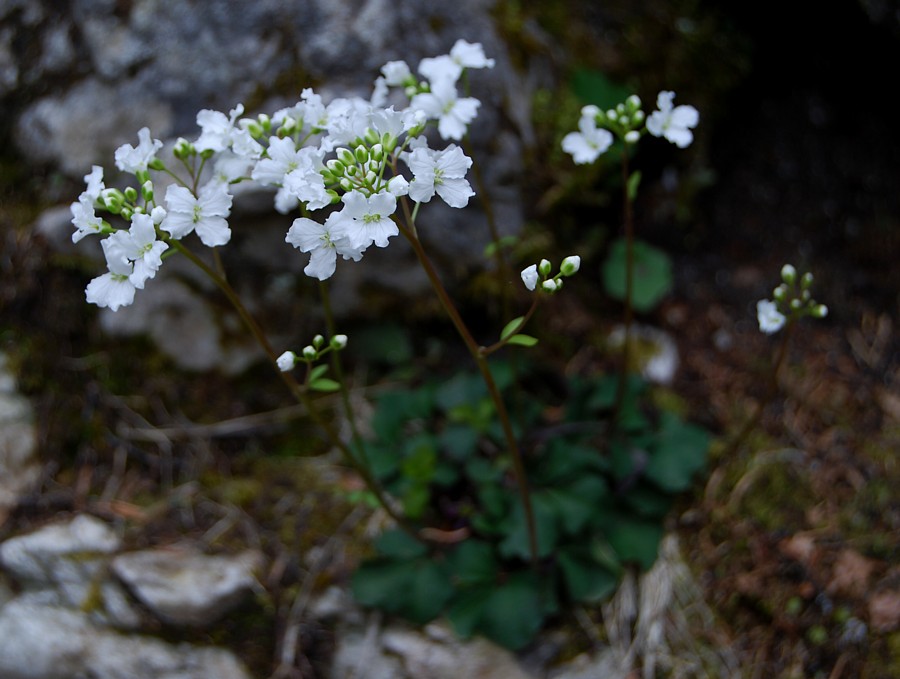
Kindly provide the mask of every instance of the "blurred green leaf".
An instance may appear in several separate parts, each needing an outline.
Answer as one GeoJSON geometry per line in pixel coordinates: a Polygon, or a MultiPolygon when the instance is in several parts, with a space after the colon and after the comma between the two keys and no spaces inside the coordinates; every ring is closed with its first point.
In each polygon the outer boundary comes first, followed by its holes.
{"type": "Polygon", "coordinates": [[[613,108],[617,104],[623,102],[631,93],[628,89],[606,77],[603,73],[593,69],[581,68],[574,72],[571,79],[571,88],[581,101],[586,104],[594,104],[604,109],[613,108]]]}
{"type": "Polygon", "coordinates": [[[683,491],[690,487],[694,475],[705,467],[709,445],[709,435],[705,430],[682,421],[676,416],[670,413],[664,413],[660,430],[657,435],[657,443],[651,455],[646,471],[646,476],[664,490],[675,493],[683,491]]]}
{"type": "Polygon", "coordinates": [[[341,385],[337,382],[328,378],[320,378],[310,382],[310,389],[321,392],[331,392],[338,391],[341,385]]]}
{"type": "Polygon", "coordinates": [[[532,573],[516,573],[511,575],[507,581],[493,589],[487,599],[478,628],[489,638],[509,649],[518,650],[531,641],[542,625],[545,613],[541,595],[540,582],[532,573]]]}
{"type": "Polygon", "coordinates": [[[506,324],[500,334],[500,340],[505,339],[514,332],[514,331],[518,329],[524,318],[524,316],[520,316],[515,318],[506,324]]]}
{"type": "Polygon", "coordinates": [[[523,334],[516,334],[509,338],[508,344],[529,347],[535,346],[538,342],[538,338],[523,334]]]}
{"type": "MultiPolygon", "coordinates": [[[[635,310],[645,312],[650,310],[672,290],[671,260],[666,253],[637,239],[633,244],[633,277],[632,304],[635,310]]],[[[616,300],[624,301],[626,293],[626,239],[618,239],[612,245],[603,267],[603,279],[607,293],[616,300]]]]}

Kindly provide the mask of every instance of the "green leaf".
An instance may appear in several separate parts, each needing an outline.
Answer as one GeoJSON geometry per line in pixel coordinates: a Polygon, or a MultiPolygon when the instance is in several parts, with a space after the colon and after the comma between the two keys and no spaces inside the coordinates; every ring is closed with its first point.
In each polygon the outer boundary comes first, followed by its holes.
{"type": "Polygon", "coordinates": [[[508,344],[529,347],[535,346],[538,342],[538,338],[523,334],[516,334],[509,338],[508,344]]]}
{"type": "Polygon", "coordinates": [[[493,584],[498,578],[499,565],[492,546],[483,540],[471,539],[462,543],[448,555],[447,562],[451,572],[453,580],[460,585],[493,584]]]}
{"type": "Polygon", "coordinates": [[[416,567],[416,561],[398,561],[390,559],[380,559],[363,563],[353,575],[351,585],[354,597],[363,606],[376,607],[389,612],[396,613],[403,607],[416,567]]]}
{"type": "Polygon", "coordinates": [[[571,80],[571,87],[575,94],[585,103],[594,104],[604,109],[612,108],[617,104],[623,102],[631,93],[628,89],[612,81],[601,72],[593,69],[583,68],[575,71],[571,80]]]}
{"type": "Polygon", "coordinates": [[[615,591],[619,577],[592,560],[586,555],[580,553],[576,550],[568,550],[558,554],[558,561],[568,593],[572,600],[587,603],[594,603],[604,600],[615,591]]]}
{"type": "Polygon", "coordinates": [[[658,520],[650,521],[619,514],[620,515],[605,528],[607,540],[617,553],[621,561],[625,562],[629,561],[638,563],[643,570],[650,569],[657,557],[659,543],[663,534],[663,529],[661,524],[658,520]]]}
{"type": "Polygon", "coordinates": [[[641,175],[640,171],[636,171],[630,175],[627,182],[627,193],[630,201],[635,201],[638,189],[641,179],[641,175]]]}
{"type": "Polygon", "coordinates": [[[545,614],[539,581],[532,573],[517,573],[510,576],[506,582],[492,590],[486,601],[478,628],[486,636],[501,645],[512,650],[518,650],[531,641],[542,625],[545,614]]]}
{"type": "Polygon", "coordinates": [[[464,591],[458,594],[445,613],[447,619],[457,635],[464,639],[471,637],[477,629],[486,608],[490,604],[491,587],[480,586],[464,591]]]}
{"type": "MultiPolygon", "coordinates": [[[[537,551],[539,557],[545,557],[552,553],[558,539],[557,517],[552,500],[540,493],[533,493],[531,498],[537,541],[537,551]]],[[[529,561],[531,557],[530,540],[527,521],[522,503],[517,496],[513,509],[506,526],[507,537],[500,543],[499,548],[501,555],[508,557],[518,557],[529,561]]]]}
{"type": "Polygon", "coordinates": [[[421,624],[428,622],[438,616],[453,594],[453,587],[449,579],[446,569],[431,561],[420,560],[416,563],[409,591],[404,596],[405,602],[399,611],[414,623],[421,624]]]}
{"type": "Polygon", "coordinates": [[[312,382],[316,380],[322,376],[328,370],[328,366],[323,364],[324,365],[319,365],[312,368],[309,375],[309,381],[312,382]]]}
{"type": "Polygon", "coordinates": [[[320,378],[310,382],[310,389],[321,392],[331,392],[338,391],[341,385],[337,382],[328,378],[320,378]]]}
{"type": "Polygon", "coordinates": [[[519,316],[506,324],[501,332],[500,337],[501,341],[505,339],[509,336],[515,331],[519,329],[522,322],[525,316],[519,316]]]}
{"type": "Polygon", "coordinates": [[[378,553],[382,556],[397,559],[412,559],[427,554],[427,547],[421,542],[402,530],[390,530],[381,534],[375,543],[375,547],[378,553]]]}
{"type": "Polygon", "coordinates": [[[662,426],[658,434],[656,446],[652,452],[645,474],[662,489],[675,493],[683,491],[690,487],[694,475],[705,467],[709,445],[709,434],[700,427],[685,423],[671,413],[664,413],[662,426]]]}
{"type": "Polygon", "coordinates": [[[478,431],[469,426],[453,423],[447,425],[438,437],[440,447],[446,451],[449,456],[456,460],[462,460],[470,458],[476,450],[480,436],[478,431]]]}
{"type": "MultiPolygon", "coordinates": [[[[633,244],[633,274],[632,305],[637,311],[645,312],[650,310],[672,290],[672,280],[671,261],[666,253],[636,239],[633,244]]],[[[615,299],[624,300],[626,292],[626,239],[619,239],[612,244],[603,268],[603,278],[607,293],[615,299]]]]}

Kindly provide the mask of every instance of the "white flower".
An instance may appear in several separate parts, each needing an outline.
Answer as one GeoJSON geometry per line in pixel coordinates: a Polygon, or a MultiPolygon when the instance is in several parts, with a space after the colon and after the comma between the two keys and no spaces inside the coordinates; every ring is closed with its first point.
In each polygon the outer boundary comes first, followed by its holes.
{"type": "Polygon", "coordinates": [[[579,121],[579,132],[570,132],[562,139],[562,149],[573,156],[573,161],[577,164],[586,164],[594,162],[597,158],[609,148],[613,141],[613,136],[608,130],[596,127],[595,117],[583,115],[579,121]]]}
{"type": "Polygon", "coordinates": [[[406,81],[412,77],[409,67],[405,61],[389,61],[381,68],[381,72],[384,78],[385,83],[389,86],[400,86],[404,85],[406,81]]]}
{"type": "Polygon", "coordinates": [[[153,161],[157,152],[163,145],[160,140],[151,140],[149,128],[145,127],[138,132],[139,144],[137,148],[127,144],[120,146],[115,152],[115,164],[120,171],[134,173],[147,170],[149,163],[153,161]]]}
{"type": "Polygon", "coordinates": [[[443,139],[461,140],[466,131],[467,125],[476,117],[480,101],[472,97],[459,98],[454,81],[448,78],[441,78],[431,83],[431,92],[416,94],[410,102],[410,108],[423,110],[429,118],[438,120],[438,131],[443,139]]]}
{"type": "Polygon", "coordinates": [[[162,263],[161,255],[169,246],[164,242],[156,240],[156,233],[152,216],[144,213],[136,213],[132,215],[131,226],[128,231],[121,230],[114,233],[104,242],[105,250],[108,259],[116,258],[122,262],[134,264],[129,279],[133,286],[138,289],[143,289],[146,280],[154,277],[162,263]]]}
{"type": "Polygon", "coordinates": [[[84,192],[79,198],[78,202],[72,203],[70,207],[73,217],[71,221],[77,230],[72,235],[72,239],[73,243],[77,243],[88,234],[101,233],[103,228],[103,221],[95,215],[93,202],[84,192]]]}
{"type": "Polygon", "coordinates": [[[374,194],[368,197],[357,191],[352,191],[342,195],[343,209],[339,214],[339,220],[344,223],[350,242],[350,247],[361,251],[373,243],[378,247],[387,247],[389,237],[397,235],[399,231],[398,227],[390,218],[396,209],[396,196],[386,192],[374,194]]]}
{"type": "Polygon", "coordinates": [[[269,145],[267,151],[267,157],[258,161],[251,175],[252,179],[263,185],[278,185],[282,183],[285,175],[300,166],[302,157],[291,137],[281,139],[273,135],[269,140],[269,145]]]}
{"type": "Polygon", "coordinates": [[[772,334],[779,331],[785,325],[786,319],[784,315],[778,311],[776,303],[769,300],[760,300],[757,304],[757,316],[760,329],[763,333],[772,334]]]}
{"type": "Polygon", "coordinates": [[[213,169],[213,179],[218,182],[225,184],[237,181],[248,176],[253,161],[244,156],[235,153],[229,150],[217,154],[213,169]]]}
{"type": "Polygon", "coordinates": [[[324,280],[332,276],[335,270],[337,254],[341,254],[343,258],[359,261],[365,248],[356,248],[351,244],[346,231],[346,221],[342,220],[338,212],[330,214],[324,225],[307,218],[295,219],[286,236],[286,241],[303,252],[311,253],[310,263],[303,270],[308,276],[324,280]]]}
{"type": "Polygon", "coordinates": [[[95,304],[100,307],[107,307],[115,312],[120,307],[132,304],[134,299],[135,287],[130,278],[133,268],[131,263],[122,259],[110,244],[110,238],[101,242],[106,258],[109,271],[89,282],[85,290],[87,302],[95,304]]]}
{"type": "Polygon", "coordinates": [[[203,186],[197,198],[185,187],[170,185],[166,193],[167,214],[161,225],[174,239],[180,239],[195,230],[203,243],[210,247],[226,244],[230,239],[231,233],[226,220],[230,213],[232,197],[227,191],[227,185],[213,181],[203,186]]]}
{"type": "Polygon", "coordinates": [[[658,137],[663,137],[680,148],[684,148],[691,144],[693,136],[690,130],[699,123],[699,113],[693,106],[685,105],[673,107],[673,99],[676,93],[669,91],[663,91],[658,94],[657,103],[658,110],[653,112],[648,118],[646,124],[647,131],[652,135],[658,137]]]}
{"type": "Polygon", "coordinates": [[[103,181],[103,169],[101,166],[93,165],[91,173],[83,176],[88,188],[81,194],[88,197],[92,203],[98,200],[101,192],[106,188],[103,181]]]}
{"type": "Polygon", "coordinates": [[[293,369],[296,361],[296,354],[291,351],[286,351],[277,358],[277,365],[280,371],[287,372],[293,369]]]}
{"type": "Polygon", "coordinates": [[[469,43],[462,39],[458,39],[450,51],[450,56],[454,62],[465,68],[473,68],[477,69],[486,68],[493,68],[495,64],[494,59],[487,59],[484,53],[483,46],[479,43],[469,43]]]}
{"type": "Polygon", "coordinates": [[[425,147],[418,147],[404,157],[415,178],[409,185],[409,195],[415,201],[420,203],[429,202],[436,192],[450,207],[461,208],[466,206],[470,197],[476,195],[465,178],[467,170],[472,166],[472,160],[463,153],[462,149],[453,144],[440,151],[435,151],[425,147]]]}
{"type": "Polygon", "coordinates": [[[521,277],[523,282],[527,289],[531,291],[535,290],[538,279],[537,265],[533,264],[521,271],[521,277]]]}
{"type": "Polygon", "coordinates": [[[426,78],[429,82],[433,84],[439,81],[445,80],[453,84],[457,82],[463,70],[462,66],[449,55],[441,55],[436,57],[429,57],[421,60],[418,67],[418,72],[426,78]]]}
{"type": "Polygon", "coordinates": [[[244,108],[242,104],[238,104],[235,108],[230,111],[229,117],[218,111],[207,109],[201,110],[196,117],[197,125],[203,130],[194,145],[198,153],[209,150],[220,152],[231,146],[235,132],[235,124],[237,117],[243,114],[244,108]]]}
{"type": "MultiPolygon", "coordinates": [[[[308,208],[313,210],[320,209],[331,204],[332,196],[327,192],[324,179],[320,172],[324,167],[322,160],[323,154],[317,149],[310,147],[306,147],[297,152],[297,167],[286,174],[283,180],[283,189],[286,193],[307,204],[308,208]]],[[[278,209],[278,196],[276,196],[276,209],[278,209]]]]}

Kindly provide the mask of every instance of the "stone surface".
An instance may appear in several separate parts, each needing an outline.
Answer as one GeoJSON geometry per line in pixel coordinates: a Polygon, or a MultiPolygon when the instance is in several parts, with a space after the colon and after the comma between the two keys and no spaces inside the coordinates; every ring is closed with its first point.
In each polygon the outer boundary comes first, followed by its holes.
{"type": "Polygon", "coordinates": [[[124,635],[96,626],[85,613],[65,608],[47,606],[20,596],[0,608],[0,675],[5,679],[71,679],[79,677],[98,679],[246,679],[249,675],[236,658],[228,650],[167,644],[159,640],[135,635],[124,635]]]}
{"type": "Polygon", "coordinates": [[[261,567],[262,556],[259,552],[249,551],[233,556],[209,556],[194,552],[174,549],[156,549],[118,555],[112,562],[112,570],[143,604],[162,620],[175,625],[205,626],[214,622],[245,599],[258,584],[254,573],[261,567]]]}
{"type": "Polygon", "coordinates": [[[23,493],[27,492],[38,480],[40,471],[36,456],[37,440],[31,405],[26,398],[17,393],[14,378],[7,368],[7,357],[0,352],[0,524],[8,511],[16,505],[23,493]]]}

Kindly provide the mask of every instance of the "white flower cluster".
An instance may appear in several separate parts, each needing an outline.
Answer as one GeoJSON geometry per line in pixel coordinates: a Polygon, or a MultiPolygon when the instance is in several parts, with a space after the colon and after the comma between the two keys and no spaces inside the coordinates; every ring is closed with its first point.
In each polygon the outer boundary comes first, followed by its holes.
{"type": "Polygon", "coordinates": [[[543,258],[539,264],[532,264],[521,271],[520,275],[524,284],[529,291],[535,291],[540,283],[539,289],[547,293],[555,293],[563,287],[563,278],[573,275],[580,269],[581,259],[577,254],[564,258],[560,265],[559,273],[552,275],[552,263],[543,258]]]}
{"type": "Polygon", "coordinates": [[[687,105],[673,106],[674,92],[662,91],[657,96],[657,109],[647,117],[641,109],[641,99],[633,94],[625,102],[605,111],[594,105],[588,105],[582,108],[577,132],[568,133],[562,140],[562,149],[571,155],[576,164],[591,164],[611,146],[616,136],[622,138],[626,144],[635,144],[645,132],[652,136],[664,138],[680,148],[688,147],[693,139],[692,129],[699,123],[699,112],[692,106],[687,105]]]}
{"type": "Polygon", "coordinates": [[[73,242],[92,234],[107,236],[102,242],[109,272],[91,281],[86,290],[87,301],[114,310],[132,303],[135,292],[160,269],[165,251],[193,232],[208,248],[227,244],[232,236],[228,223],[233,198],[229,186],[244,181],[277,188],[273,205],[282,215],[300,207],[305,212],[341,205],[320,222],[306,217],[294,219],[285,240],[311,257],[303,272],[324,281],[335,272],[337,256],[358,261],[369,246],[384,247],[399,231],[394,217],[399,199],[427,203],[436,195],[453,208],[463,208],[474,194],[465,176],[472,162],[455,143],[432,150],[423,132],[432,123],[443,140],[460,141],[481,105],[477,99],[458,95],[457,84],[466,69],[492,68],[495,61],[486,58],[481,45],[458,40],[448,54],[421,60],[417,70],[422,79],[417,79],[404,61],[390,62],[383,67],[370,99],[340,97],[326,103],[311,89],[304,90],[295,106],[247,119],[240,104],[227,114],[204,109],[196,116],[201,132],[195,142],[179,139],[172,150],[180,175],[157,158],[163,142],[153,139],[147,127],[138,132],[138,146],[122,145],[115,153],[116,168],[135,177],[139,188],[106,188],[102,168],[97,165],[85,178],[87,188],[72,205],[73,242]],[[157,203],[151,171],[176,180],[166,188],[164,200],[157,203]],[[401,109],[386,105],[391,88],[401,88],[408,103],[401,109]],[[119,216],[129,223],[128,229],[116,228],[96,214],[100,210],[119,216]]]}
{"type": "Polygon", "coordinates": [[[792,264],[785,264],[781,271],[782,282],[773,290],[773,300],[760,300],[757,304],[757,317],[760,330],[766,334],[774,334],[783,328],[789,321],[793,321],[805,316],[811,316],[815,318],[824,318],[828,313],[828,309],[824,304],[819,304],[811,297],[810,288],[814,279],[812,273],[807,272],[800,277],[792,264]]]}

